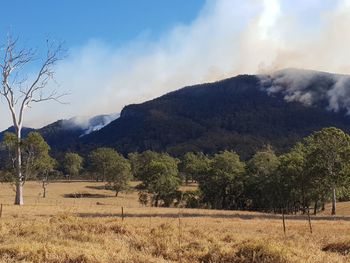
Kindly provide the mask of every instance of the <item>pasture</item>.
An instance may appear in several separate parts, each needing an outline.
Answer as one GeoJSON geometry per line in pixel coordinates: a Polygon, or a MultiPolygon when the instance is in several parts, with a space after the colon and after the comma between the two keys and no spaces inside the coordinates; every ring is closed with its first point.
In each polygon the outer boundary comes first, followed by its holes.
{"type": "MultiPolygon", "coordinates": [[[[138,196],[136,191],[121,194],[116,198],[113,192],[103,189],[103,182],[59,182],[48,184],[47,198],[42,198],[41,184],[29,181],[25,186],[25,205],[21,207],[12,205],[15,193],[8,184],[0,184],[0,201],[3,205],[2,217],[0,219],[0,262],[48,262],[52,263],[75,262],[95,263],[100,262],[247,262],[350,262],[350,219],[346,217],[333,220],[326,213],[311,218],[313,233],[310,233],[307,217],[303,215],[286,217],[286,236],[283,231],[281,216],[268,214],[238,211],[227,211],[175,208],[142,207],[138,202],[138,196]],[[121,214],[121,206],[124,211],[124,219],[121,214]]],[[[349,203],[342,203],[337,206],[341,214],[348,215],[349,203]]],[[[186,190],[195,189],[195,185],[186,187],[186,190]]]]}

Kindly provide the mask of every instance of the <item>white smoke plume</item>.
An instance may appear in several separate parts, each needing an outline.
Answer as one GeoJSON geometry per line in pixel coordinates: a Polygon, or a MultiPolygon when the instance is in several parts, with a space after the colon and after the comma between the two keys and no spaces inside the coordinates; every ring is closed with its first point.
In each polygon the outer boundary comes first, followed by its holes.
{"type": "Polygon", "coordinates": [[[62,128],[65,129],[77,129],[81,130],[81,134],[80,137],[101,129],[116,119],[119,118],[120,114],[118,113],[119,114],[99,115],[93,117],[89,116],[77,116],[67,119],[62,120],[59,122],[62,128]]]}
{"type": "Polygon", "coordinates": [[[268,75],[259,75],[261,81],[262,89],[271,95],[278,94],[282,94],[287,102],[299,102],[307,106],[311,106],[324,102],[327,104],[326,109],[332,111],[337,112],[344,109],[350,115],[350,75],[332,74],[324,72],[298,69],[286,69],[274,72],[268,75]]]}
{"type": "MultiPolygon", "coordinates": [[[[285,68],[303,68],[340,73],[350,73],[349,49],[350,45],[350,0],[312,0],[308,1],[300,0],[289,1],[283,0],[208,0],[196,19],[187,25],[179,24],[154,42],[144,37],[136,37],[136,40],[122,46],[114,47],[100,40],[92,40],[83,47],[70,48],[69,57],[58,66],[56,78],[62,90],[70,90],[71,94],[67,99],[71,105],[65,106],[50,104],[37,105],[28,113],[26,125],[36,127],[52,121],[77,115],[94,115],[120,111],[126,104],[142,102],[187,85],[213,81],[243,73],[266,73],[285,68]]],[[[328,94],[330,109],[335,110],[350,104],[345,100],[338,100],[349,93],[340,80],[328,94]]],[[[309,105],[315,100],[316,94],[304,93],[297,84],[286,95],[286,100],[297,100],[309,105]]],[[[311,76],[303,76],[297,83],[307,81],[311,76]]],[[[9,119],[3,122],[10,126],[9,119]]],[[[278,85],[270,89],[271,93],[278,85]]]]}

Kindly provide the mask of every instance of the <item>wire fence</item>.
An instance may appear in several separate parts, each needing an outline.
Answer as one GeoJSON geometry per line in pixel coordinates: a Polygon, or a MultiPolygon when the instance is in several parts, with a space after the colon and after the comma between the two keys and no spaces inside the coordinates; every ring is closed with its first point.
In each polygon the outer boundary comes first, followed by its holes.
{"type": "MultiPolygon", "coordinates": [[[[322,220],[331,221],[341,220],[350,222],[350,216],[346,215],[338,216],[332,216],[323,214],[315,215],[310,214],[308,209],[306,213],[292,214],[279,213],[267,213],[254,211],[214,210],[208,209],[170,208],[164,208],[160,209],[152,207],[146,207],[141,205],[129,204],[123,199],[118,202],[108,203],[99,202],[97,197],[89,201],[89,198],[57,197],[45,197],[34,195],[26,195],[27,202],[23,207],[15,206],[10,200],[14,199],[14,195],[0,194],[0,219],[7,217],[15,217],[19,215],[25,216],[27,212],[32,216],[54,216],[60,213],[68,213],[74,216],[83,217],[114,217],[126,222],[132,218],[149,218],[149,223],[154,218],[158,218],[178,220],[179,228],[181,233],[181,220],[188,218],[196,219],[197,218],[219,219],[234,220],[232,219],[254,220],[258,219],[265,220],[276,220],[280,222],[281,226],[281,230],[286,236],[290,228],[289,221],[296,221],[304,222],[311,235],[314,231],[313,222],[322,220]]],[[[256,210],[268,210],[268,208],[260,208],[256,210]]],[[[112,195],[109,200],[113,200],[112,195]]]]}
{"type": "Polygon", "coordinates": [[[350,216],[340,216],[310,215],[309,213],[301,215],[261,213],[252,213],[248,211],[214,210],[210,210],[179,208],[160,209],[152,207],[129,208],[124,206],[117,206],[113,204],[106,204],[102,206],[95,203],[90,205],[89,209],[85,206],[79,206],[79,204],[47,204],[33,203],[27,204],[21,207],[6,203],[0,203],[0,220],[5,217],[16,217],[19,215],[12,212],[7,216],[7,210],[15,209],[17,213],[21,211],[21,215],[26,215],[27,210],[35,212],[31,216],[54,216],[61,212],[71,214],[69,215],[85,218],[91,218],[106,217],[119,218],[122,222],[126,222],[130,219],[135,218],[149,220],[149,224],[152,225],[152,218],[157,218],[173,220],[178,220],[179,230],[179,235],[181,236],[182,221],[189,218],[194,219],[200,218],[232,220],[236,219],[253,220],[274,220],[280,223],[284,236],[286,236],[293,226],[289,225],[289,222],[298,221],[305,225],[311,235],[314,231],[313,224],[317,221],[335,221],[337,220],[350,221],[350,216]],[[41,209],[46,207],[54,209],[43,214],[41,209]]]}

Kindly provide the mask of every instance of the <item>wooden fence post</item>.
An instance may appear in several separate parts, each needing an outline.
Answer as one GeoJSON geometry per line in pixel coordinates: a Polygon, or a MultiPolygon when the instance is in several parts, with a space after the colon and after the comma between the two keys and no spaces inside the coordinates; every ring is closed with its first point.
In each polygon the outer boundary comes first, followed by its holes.
{"type": "Polygon", "coordinates": [[[121,209],[121,213],[122,221],[124,221],[124,209],[122,205],[121,209]]]}
{"type": "Polygon", "coordinates": [[[2,218],[3,206],[3,204],[1,204],[0,209],[0,218],[2,218]]]}

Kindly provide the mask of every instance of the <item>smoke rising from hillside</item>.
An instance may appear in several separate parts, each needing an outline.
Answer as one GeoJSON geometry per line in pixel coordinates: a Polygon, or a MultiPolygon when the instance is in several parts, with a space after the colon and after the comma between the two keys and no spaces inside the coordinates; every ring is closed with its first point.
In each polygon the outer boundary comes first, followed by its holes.
{"type": "MultiPolygon", "coordinates": [[[[57,105],[38,105],[29,113],[26,125],[39,126],[51,121],[76,115],[92,115],[119,111],[127,104],[141,102],[187,85],[213,81],[243,73],[267,73],[284,68],[304,68],[341,73],[350,73],[350,59],[348,58],[350,42],[350,0],[337,0],[313,1],[251,0],[243,1],[233,0],[208,0],[196,19],[190,25],[178,25],[155,41],[140,36],[136,40],[121,47],[113,47],[100,40],[92,40],[83,47],[70,48],[70,56],[58,66],[57,77],[61,89],[73,92],[67,99],[72,103],[68,106],[63,106],[57,111],[57,105]]],[[[346,101],[339,102],[339,97],[349,94],[340,83],[329,94],[330,106],[335,110],[346,101]]],[[[289,100],[299,100],[309,105],[317,94],[303,93],[298,87],[285,98],[289,100]]],[[[304,76],[300,81],[306,81],[311,76],[304,76]]]]}
{"type": "Polygon", "coordinates": [[[286,69],[284,70],[276,71],[267,75],[260,75],[262,89],[271,95],[278,93],[283,95],[285,100],[289,102],[300,102],[307,106],[311,106],[322,103],[322,104],[326,103],[327,110],[337,112],[344,109],[349,115],[350,111],[350,75],[333,74],[317,71],[294,69],[286,69]]]}

